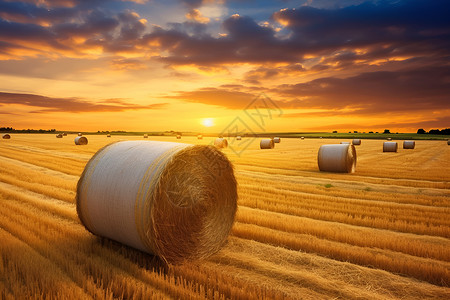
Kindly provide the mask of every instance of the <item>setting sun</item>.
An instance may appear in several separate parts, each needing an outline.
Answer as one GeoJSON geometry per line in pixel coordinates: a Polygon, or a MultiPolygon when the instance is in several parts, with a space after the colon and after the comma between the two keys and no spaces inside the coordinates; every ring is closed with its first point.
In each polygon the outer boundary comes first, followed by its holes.
{"type": "Polygon", "coordinates": [[[206,127],[210,127],[214,126],[214,119],[210,118],[205,118],[207,119],[203,119],[201,123],[206,127]]]}

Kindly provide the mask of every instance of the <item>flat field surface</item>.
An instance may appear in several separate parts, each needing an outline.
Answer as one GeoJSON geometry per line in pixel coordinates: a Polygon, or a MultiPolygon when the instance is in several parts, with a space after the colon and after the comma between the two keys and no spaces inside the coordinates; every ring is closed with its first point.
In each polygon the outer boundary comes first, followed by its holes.
{"type": "MultiPolygon", "coordinates": [[[[180,266],[167,266],[157,258],[109,240],[93,236],[83,227],[78,219],[74,202],[77,181],[87,162],[97,150],[111,142],[121,140],[145,140],[141,137],[88,135],[89,145],[75,146],[73,134],[60,139],[50,134],[12,134],[10,140],[0,140],[0,299],[237,299],[450,299],[450,148],[445,141],[417,141],[415,150],[404,150],[400,140],[398,153],[382,153],[382,140],[363,140],[357,151],[357,166],[354,175],[318,172],[317,153],[321,144],[340,143],[340,139],[284,139],[271,150],[259,150],[259,141],[245,138],[241,141],[229,140],[230,147],[223,150],[234,164],[239,194],[236,221],[226,244],[218,253],[203,261],[192,261],[180,266]]],[[[191,137],[151,137],[147,139],[198,144],[211,144],[212,138],[198,139],[191,137]]]]}

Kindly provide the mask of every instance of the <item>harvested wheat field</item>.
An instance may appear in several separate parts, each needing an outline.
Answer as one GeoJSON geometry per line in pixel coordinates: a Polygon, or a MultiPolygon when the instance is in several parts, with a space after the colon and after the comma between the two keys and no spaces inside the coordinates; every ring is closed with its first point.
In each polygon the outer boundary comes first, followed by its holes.
{"type": "MultiPolygon", "coordinates": [[[[90,142],[86,145],[74,145],[74,135],[59,140],[53,135],[35,135],[15,134],[13,139],[0,141],[0,299],[298,299],[450,299],[450,149],[445,141],[416,141],[415,150],[398,149],[397,153],[382,152],[382,140],[365,140],[357,148],[356,172],[352,174],[320,172],[317,165],[318,148],[325,144],[339,144],[340,140],[318,139],[285,139],[271,151],[261,150],[257,138],[244,149],[249,139],[236,140],[229,138],[228,148],[222,149],[234,166],[238,187],[238,209],[234,225],[224,247],[207,259],[187,262],[181,265],[167,265],[158,258],[104,238],[97,237],[88,232],[78,219],[75,201],[77,183],[88,161],[99,149],[112,142],[122,140],[142,140],[142,137],[85,135],[90,142]]],[[[207,145],[213,143],[215,138],[182,137],[183,143],[207,145]]],[[[176,137],[149,137],[148,140],[176,141],[176,137]]]]}

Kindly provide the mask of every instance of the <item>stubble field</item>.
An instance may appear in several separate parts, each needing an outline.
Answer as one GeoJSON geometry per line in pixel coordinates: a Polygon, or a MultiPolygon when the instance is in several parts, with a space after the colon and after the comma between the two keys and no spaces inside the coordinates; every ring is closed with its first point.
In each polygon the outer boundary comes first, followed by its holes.
{"type": "MultiPolygon", "coordinates": [[[[12,134],[11,140],[0,140],[0,299],[205,299],[450,299],[450,148],[445,141],[417,141],[415,150],[403,150],[399,141],[399,153],[382,153],[382,140],[363,140],[357,151],[357,165],[355,174],[339,174],[318,172],[317,152],[321,144],[340,143],[338,139],[284,139],[271,150],[259,150],[259,141],[255,140],[244,150],[243,145],[231,139],[230,148],[223,150],[234,164],[239,194],[236,222],[225,246],[207,260],[189,262],[180,266],[167,266],[157,258],[109,240],[92,236],[79,222],[74,201],[77,181],[90,157],[99,149],[109,143],[120,140],[145,140],[141,137],[119,136],[86,136],[90,144],[76,147],[73,134],[58,140],[54,135],[12,134]]],[[[150,137],[149,140],[174,141],[196,144],[210,144],[213,138],[184,137],[180,140],[170,137],[150,137]]]]}

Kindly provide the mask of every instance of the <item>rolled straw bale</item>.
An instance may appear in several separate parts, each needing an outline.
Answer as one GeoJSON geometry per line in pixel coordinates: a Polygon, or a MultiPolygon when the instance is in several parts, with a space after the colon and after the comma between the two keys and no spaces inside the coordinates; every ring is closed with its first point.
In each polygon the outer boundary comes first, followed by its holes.
{"type": "Polygon", "coordinates": [[[111,137],[111,134],[107,134],[107,137],[111,137]]]}
{"type": "Polygon", "coordinates": [[[387,138],[388,141],[391,141],[393,139],[391,138],[387,138]]]}
{"type": "Polygon", "coordinates": [[[398,143],[396,142],[384,142],[383,145],[383,152],[397,152],[398,147],[398,143]]]}
{"type": "Polygon", "coordinates": [[[344,142],[340,142],[340,144],[350,144],[350,142],[348,142],[342,141],[344,142]]]}
{"type": "Polygon", "coordinates": [[[352,173],[355,171],[357,158],[356,153],[355,146],[348,144],[328,144],[320,146],[318,153],[318,164],[320,171],[333,172],[352,173]]]}
{"type": "Polygon", "coordinates": [[[4,139],[10,139],[11,138],[10,134],[5,134],[1,137],[4,139]]]}
{"type": "Polygon", "coordinates": [[[67,136],[67,133],[63,133],[63,136],[67,136]]]}
{"type": "Polygon", "coordinates": [[[414,149],[415,147],[415,141],[406,141],[406,139],[403,143],[403,149],[414,149]]]}
{"type": "Polygon", "coordinates": [[[228,143],[227,139],[223,138],[218,138],[214,141],[214,145],[219,148],[226,148],[228,147],[228,143]]]}
{"type": "Polygon", "coordinates": [[[62,134],[58,134],[57,133],[56,138],[62,138],[64,136],[62,134]]]}
{"type": "Polygon", "coordinates": [[[202,135],[198,135],[197,137],[199,140],[204,138],[203,137],[202,135]]]}
{"type": "Polygon", "coordinates": [[[274,147],[274,143],[273,139],[262,139],[260,142],[260,148],[263,149],[273,149],[274,147]]]}
{"type": "Polygon", "coordinates": [[[353,139],[352,144],[355,145],[361,145],[361,139],[353,139]]]}
{"type": "Polygon", "coordinates": [[[450,140],[449,141],[448,139],[447,144],[450,145],[450,140]]]}
{"type": "Polygon", "coordinates": [[[301,140],[304,140],[304,137],[301,137],[301,140]]]}
{"type": "Polygon", "coordinates": [[[236,136],[236,140],[241,140],[242,139],[241,136],[236,136]]]}
{"type": "Polygon", "coordinates": [[[148,138],[148,134],[144,134],[143,136],[144,138],[148,138]]]}
{"type": "Polygon", "coordinates": [[[273,139],[274,143],[280,143],[281,140],[280,137],[274,137],[273,139]]]}
{"type": "Polygon", "coordinates": [[[78,136],[82,136],[82,133],[78,133],[78,136]]]}
{"type": "Polygon", "coordinates": [[[126,141],[113,143],[99,150],[87,164],[78,182],[76,199],[77,213],[83,225],[93,234],[109,238],[135,248],[158,256],[169,263],[180,263],[187,260],[204,258],[219,250],[225,241],[233,224],[237,207],[237,186],[232,166],[227,157],[213,146],[151,141],[126,141]]]}
{"type": "Polygon", "coordinates": [[[86,137],[82,136],[77,136],[74,141],[75,141],[75,144],[78,145],[87,145],[88,143],[88,141],[86,137]]]}
{"type": "Polygon", "coordinates": [[[176,137],[177,139],[181,139],[181,135],[177,135],[176,137]]]}

